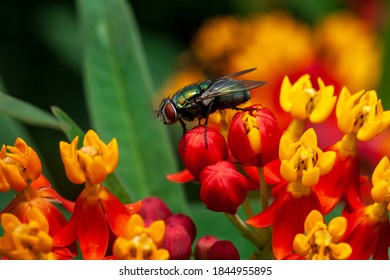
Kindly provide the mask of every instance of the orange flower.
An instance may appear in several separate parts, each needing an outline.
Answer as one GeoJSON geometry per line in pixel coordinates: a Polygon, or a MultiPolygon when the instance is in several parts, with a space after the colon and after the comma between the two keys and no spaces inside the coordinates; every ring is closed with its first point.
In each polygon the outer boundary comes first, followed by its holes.
{"type": "Polygon", "coordinates": [[[38,156],[33,149],[26,144],[21,138],[17,138],[15,142],[14,146],[7,146],[3,145],[0,152],[0,164],[1,168],[0,177],[0,191],[7,191],[12,187],[15,191],[19,191],[27,186],[32,181],[38,178],[41,174],[41,170],[42,168],[40,160],[38,156]],[[9,152],[6,151],[7,148],[9,152]]]}
{"type": "Polygon", "coordinates": [[[61,154],[68,178],[74,183],[81,183],[85,182],[85,187],[76,200],[73,213],[67,225],[58,232],[54,237],[54,244],[57,246],[67,246],[77,239],[84,259],[103,259],[106,255],[109,242],[109,237],[113,235],[117,236],[124,235],[126,224],[132,214],[138,212],[141,206],[141,202],[134,203],[126,206],[120,200],[101,184],[109,173],[113,173],[118,161],[118,148],[115,138],[107,145],[102,142],[94,131],[90,130],[85,136],[84,141],[84,145],[81,149],[77,150],[78,136],[73,140],[71,144],[63,142],[60,143],[61,154]]]}
{"type": "Polygon", "coordinates": [[[115,138],[107,145],[102,142],[93,130],[89,130],[84,137],[83,147],[77,150],[78,138],[77,136],[70,144],[62,141],[60,143],[60,149],[62,160],[64,164],[66,173],[70,181],[76,184],[84,183],[88,178],[92,183],[97,184],[102,182],[106,179],[107,175],[113,172],[117,165],[119,156],[117,142],[115,138]]]}

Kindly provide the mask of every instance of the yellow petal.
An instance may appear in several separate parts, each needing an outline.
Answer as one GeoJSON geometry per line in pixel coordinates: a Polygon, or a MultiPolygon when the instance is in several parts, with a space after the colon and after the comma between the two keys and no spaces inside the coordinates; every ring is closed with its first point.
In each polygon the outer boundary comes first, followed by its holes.
{"type": "Polygon", "coordinates": [[[297,178],[297,173],[295,169],[295,168],[292,167],[288,161],[284,160],[282,160],[280,168],[280,171],[281,175],[286,181],[291,182],[295,181],[297,178]]]}
{"type": "Polygon", "coordinates": [[[286,76],[285,76],[282,83],[281,87],[280,98],[280,104],[282,108],[285,112],[290,112],[292,105],[292,100],[291,96],[292,90],[292,86],[288,77],[286,76]]]}
{"type": "Polygon", "coordinates": [[[372,175],[372,182],[374,186],[379,182],[387,179],[387,175],[386,177],[385,175],[388,171],[390,168],[390,164],[389,160],[387,156],[384,156],[377,165],[372,175]]]}
{"type": "Polygon", "coordinates": [[[320,170],[318,167],[314,167],[314,168],[307,170],[303,170],[302,183],[303,185],[308,187],[316,185],[318,182],[320,174],[320,170]]]}
{"type": "Polygon", "coordinates": [[[293,244],[293,248],[296,253],[301,256],[307,256],[310,251],[310,245],[308,244],[308,240],[306,236],[303,234],[297,234],[294,239],[293,244]]]}
{"type": "Polygon", "coordinates": [[[80,184],[84,183],[86,179],[84,173],[80,167],[80,165],[78,161],[74,159],[70,158],[63,158],[63,162],[65,169],[66,174],[69,180],[75,184],[80,184]]]}
{"type": "Polygon", "coordinates": [[[330,234],[331,234],[333,238],[333,242],[336,243],[342,238],[346,230],[347,226],[347,221],[345,217],[341,217],[340,215],[340,217],[336,217],[331,220],[328,226],[328,230],[330,234]]]}
{"type": "Polygon", "coordinates": [[[349,258],[352,253],[352,249],[350,245],[346,243],[341,243],[337,244],[330,244],[330,246],[329,246],[331,250],[330,253],[332,259],[337,260],[345,260],[349,258]]]}
{"type": "Polygon", "coordinates": [[[13,231],[17,226],[21,225],[21,223],[17,217],[12,214],[7,213],[3,213],[2,215],[1,213],[1,224],[5,232],[9,231],[13,231]]]}
{"type": "Polygon", "coordinates": [[[317,167],[319,167],[320,171],[320,175],[324,175],[330,172],[330,171],[333,167],[336,157],[336,153],[332,151],[328,151],[324,153],[318,153],[319,157],[317,163],[317,167]]]}
{"type": "Polygon", "coordinates": [[[165,222],[161,220],[160,220],[153,222],[149,227],[149,235],[155,244],[158,246],[160,245],[164,237],[165,233],[165,222]]]}
{"type": "Polygon", "coordinates": [[[282,160],[288,160],[292,157],[295,152],[295,149],[293,149],[297,147],[300,145],[299,143],[295,144],[294,143],[288,136],[284,135],[282,135],[279,145],[279,158],[282,160]],[[293,148],[292,147],[293,145],[297,146],[293,148]]]}
{"type": "Polygon", "coordinates": [[[138,234],[139,231],[143,231],[144,229],[144,222],[142,218],[139,214],[133,214],[130,218],[130,219],[126,227],[126,237],[129,238],[130,238],[138,234]]]}
{"type": "Polygon", "coordinates": [[[337,100],[337,99],[336,95],[331,97],[325,97],[320,100],[311,114],[309,118],[311,122],[316,123],[320,123],[328,119],[332,112],[337,100]]]}
{"type": "Polygon", "coordinates": [[[317,137],[314,129],[312,128],[308,128],[301,137],[302,145],[306,146],[307,147],[312,147],[317,146],[317,137]]]}
{"type": "Polygon", "coordinates": [[[388,195],[389,194],[388,189],[388,185],[387,181],[383,180],[382,181],[376,182],[376,183],[371,190],[371,195],[373,200],[378,203],[383,202],[384,200],[388,195]]]}
{"type": "Polygon", "coordinates": [[[92,183],[97,184],[101,183],[106,179],[107,175],[106,166],[104,161],[102,157],[100,156],[95,156],[92,162],[87,168],[88,175],[91,180],[92,183]]]}
{"type": "Polygon", "coordinates": [[[322,214],[317,210],[312,210],[307,217],[304,224],[304,230],[306,234],[308,234],[314,229],[318,226],[318,223],[323,223],[324,221],[322,214]]]}
{"type": "Polygon", "coordinates": [[[362,127],[358,130],[357,137],[360,141],[368,141],[372,139],[380,133],[382,126],[382,121],[380,120],[376,121],[370,122],[365,122],[362,127]]]}

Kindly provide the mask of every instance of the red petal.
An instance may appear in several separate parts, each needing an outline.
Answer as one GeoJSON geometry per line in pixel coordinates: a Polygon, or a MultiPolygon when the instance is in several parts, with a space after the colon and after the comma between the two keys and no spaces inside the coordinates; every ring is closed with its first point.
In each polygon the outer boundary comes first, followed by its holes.
{"type": "Polygon", "coordinates": [[[71,243],[76,240],[77,236],[76,234],[77,228],[79,224],[79,220],[81,215],[84,210],[83,208],[83,204],[86,203],[85,196],[86,198],[85,191],[84,189],[80,194],[76,200],[73,212],[71,217],[68,223],[58,232],[56,234],[53,238],[53,242],[54,242],[53,246],[56,246],[61,247],[69,245],[71,243]]]}
{"type": "Polygon", "coordinates": [[[270,226],[274,223],[276,215],[278,211],[288,197],[290,195],[285,191],[281,191],[279,194],[268,208],[256,215],[246,221],[246,223],[254,227],[258,228],[262,228],[270,226]]]}
{"type": "Polygon", "coordinates": [[[179,172],[180,173],[170,174],[166,175],[166,178],[171,181],[178,183],[184,183],[189,182],[193,180],[194,180],[194,176],[187,170],[189,169],[185,169],[179,172]]]}
{"type": "Polygon", "coordinates": [[[92,204],[85,202],[80,216],[79,221],[77,228],[77,235],[81,252],[84,259],[92,259],[96,260],[104,258],[108,246],[108,242],[109,232],[107,221],[102,208],[101,204],[92,204]]]}
{"type": "Polygon", "coordinates": [[[131,216],[130,210],[114,195],[106,189],[109,195],[108,200],[102,201],[103,208],[107,218],[108,223],[111,229],[116,236],[124,236],[127,223],[131,216]]]}
{"type": "Polygon", "coordinates": [[[376,243],[376,246],[373,253],[373,259],[376,260],[387,260],[389,259],[388,252],[388,239],[390,235],[390,226],[388,222],[387,220],[386,222],[377,224],[379,228],[378,239],[376,243]]]}
{"type": "Polygon", "coordinates": [[[377,241],[377,234],[375,231],[375,225],[366,223],[368,222],[368,216],[364,212],[364,208],[363,208],[350,214],[347,219],[347,223],[348,225],[346,233],[341,241],[349,244],[352,248],[352,253],[349,259],[354,260],[365,260],[369,259],[373,252],[375,245],[377,241]]]}
{"type": "Polygon", "coordinates": [[[290,196],[285,201],[278,210],[273,229],[273,238],[272,242],[273,246],[273,251],[276,259],[283,259],[293,251],[293,241],[296,235],[304,232],[304,222],[308,214],[315,209],[320,211],[321,207],[317,198],[313,192],[309,197],[302,197],[297,199],[290,196]]]}
{"type": "Polygon", "coordinates": [[[358,158],[350,156],[342,158],[339,153],[337,153],[336,160],[332,169],[329,173],[320,177],[319,183],[312,188],[317,194],[322,206],[322,213],[326,214],[330,212],[335,206],[343,194],[347,194],[348,201],[354,209],[358,209],[363,206],[361,193],[360,190],[360,171],[358,158]]]}

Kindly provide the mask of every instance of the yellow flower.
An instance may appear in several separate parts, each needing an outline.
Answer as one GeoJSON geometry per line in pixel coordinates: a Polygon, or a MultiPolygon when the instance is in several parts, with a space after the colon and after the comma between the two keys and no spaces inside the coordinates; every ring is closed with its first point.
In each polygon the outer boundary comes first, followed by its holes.
{"type": "Polygon", "coordinates": [[[288,136],[283,135],[280,141],[279,152],[279,156],[281,163],[280,171],[283,178],[289,182],[292,182],[297,180],[301,180],[303,185],[309,187],[317,184],[320,175],[323,175],[329,172],[333,166],[336,156],[335,152],[329,151],[324,153],[317,145],[317,137],[314,129],[309,128],[297,142],[293,142],[288,136]]]}
{"type": "Polygon", "coordinates": [[[319,90],[314,89],[310,81],[310,77],[307,73],[300,78],[292,85],[288,77],[286,75],[281,86],[280,99],[280,105],[285,112],[289,112],[294,119],[302,120],[307,119],[314,123],[320,123],[326,120],[331,114],[336,102],[336,96],[334,96],[334,86],[325,86],[322,80],[318,77],[319,90]]]}
{"type": "Polygon", "coordinates": [[[119,155],[117,142],[115,138],[107,145],[99,139],[98,135],[93,130],[89,130],[85,135],[82,148],[78,149],[77,150],[78,138],[77,136],[70,144],[62,141],[60,143],[60,149],[62,160],[64,164],[66,173],[69,180],[76,184],[84,183],[88,179],[94,184],[98,184],[102,182],[106,179],[107,175],[112,173],[116,167],[119,155]]]}
{"type": "Polygon", "coordinates": [[[346,134],[350,134],[351,133],[356,134],[357,139],[361,141],[368,141],[375,137],[388,127],[390,123],[390,111],[384,111],[382,105],[381,100],[378,100],[376,92],[374,90],[365,92],[363,90],[351,95],[349,91],[344,87],[341,92],[336,107],[336,114],[338,122],[338,126],[341,131],[346,134]]]}
{"type": "Polygon", "coordinates": [[[327,16],[315,29],[315,37],[312,39],[315,43],[317,47],[327,71],[337,80],[343,85],[354,91],[364,88],[376,88],[380,79],[382,62],[383,50],[378,34],[373,26],[369,25],[368,21],[358,17],[349,12],[339,12],[327,16]]]}
{"type": "Polygon", "coordinates": [[[346,243],[338,243],[345,233],[347,226],[347,220],[343,217],[337,217],[331,220],[328,227],[324,222],[322,214],[316,210],[312,210],[305,220],[304,229],[305,234],[297,234],[294,240],[293,245],[294,251],[299,255],[311,260],[343,260],[348,259],[352,252],[351,246],[346,243]]]}
{"type": "Polygon", "coordinates": [[[1,169],[0,176],[0,191],[7,191],[12,187],[15,191],[19,191],[26,187],[28,183],[36,179],[41,175],[42,167],[40,159],[33,149],[26,144],[27,143],[18,137],[15,142],[14,146],[7,146],[3,145],[0,152],[0,163],[1,169]]]}
{"type": "Polygon", "coordinates": [[[144,225],[144,222],[141,216],[137,214],[133,214],[129,220],[128,224],[127,224],[125,236],[117,238],[113,246],[113,251],[114,255],[117,259],[138,260],[165,260],[169,259],[169,254],[168,250],[159,248],[163,240],[165,233],[165,225],[164,221],[160,220],[153,222],[147,229],[144,225]]]}
{"type": "Polygon", "coordinates": [[[1,223],[4,230],[4,236],[0,238],[0,255],[6,258],[11,259],[38,260],[36,259],[56,259],[55,254],[51,252],[53,243],[52,237],[49,234],[49,226],[48,222],[42,213],[37,208],[33,207],[28,214],[28,223],[21,223],[17,217],[12,214],[4,213],[1,216],[1,223]]]}
{"type": "Polygon", "coordinates": [[[372,178],[373,187],[371,190],[371,194],[374,201],[378,203],[387,202],[387,208],[390,212],[390,206],[389,201],[390,203],[390,163],[388,157],[383,157],[375,169],[373,173],[372,178]]]}

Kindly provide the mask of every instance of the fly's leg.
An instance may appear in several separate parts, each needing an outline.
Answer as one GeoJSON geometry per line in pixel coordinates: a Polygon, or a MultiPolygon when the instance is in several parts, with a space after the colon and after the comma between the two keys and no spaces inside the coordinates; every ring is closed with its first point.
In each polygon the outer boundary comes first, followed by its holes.
{"type": "MultiPolygon", "coordinates": [[[[185,138],[185,135],[187,131],[186,125],[184,121],[180,118],[179,119],[179,120],[181,124],[183,131],[183,135],[185,138]]],[[[186,148],[186,142],[184,138],[184,151],[186,148]]]]}
{"type": "Polygon", "coordinates": [[[206,150],[208,147],[207,137],[206,133],[207,133],[206,131],[209,118],[209,117],[213,103],[214,102],[210,102],[210,104],[209,104],[207,113],[204,124],[204,137],[206,150]]]}

